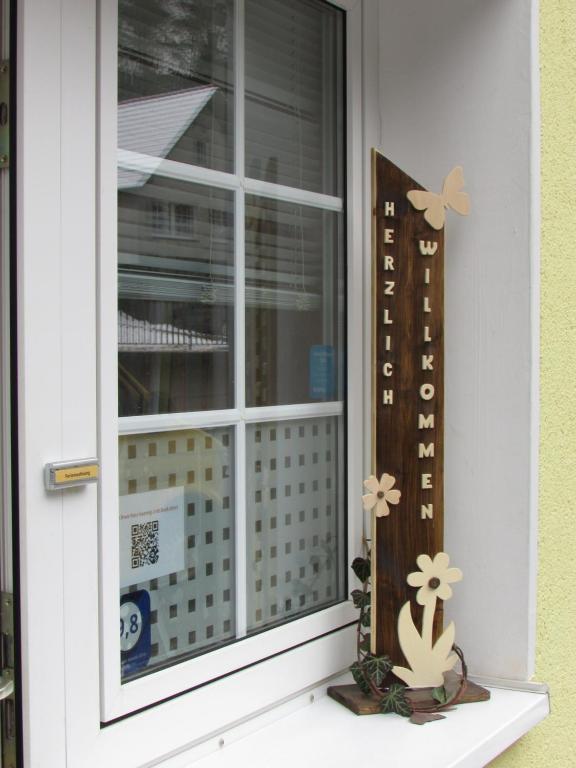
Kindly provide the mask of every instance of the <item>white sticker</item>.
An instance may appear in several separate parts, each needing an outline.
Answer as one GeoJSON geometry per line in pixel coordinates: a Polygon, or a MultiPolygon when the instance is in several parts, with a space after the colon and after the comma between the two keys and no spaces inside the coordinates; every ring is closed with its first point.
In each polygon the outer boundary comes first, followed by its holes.
{"type": "Polygon", "coordinates": [[[183,570],[185,562],[184,490],[181,486],[173,488],[120,496],[120,577],[121,587],[129,586],[183,570]]]}

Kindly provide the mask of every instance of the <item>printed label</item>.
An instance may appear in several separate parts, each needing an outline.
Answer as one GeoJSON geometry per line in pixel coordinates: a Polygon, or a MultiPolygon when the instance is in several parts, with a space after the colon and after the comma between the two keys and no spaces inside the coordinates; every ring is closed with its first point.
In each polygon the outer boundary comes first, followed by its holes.
{"type": "Polygon", "coordinates": [[[137,584],[185,569],[184,489],[179,487],[120,496],[120,577],[121,587],[137,584]]]}

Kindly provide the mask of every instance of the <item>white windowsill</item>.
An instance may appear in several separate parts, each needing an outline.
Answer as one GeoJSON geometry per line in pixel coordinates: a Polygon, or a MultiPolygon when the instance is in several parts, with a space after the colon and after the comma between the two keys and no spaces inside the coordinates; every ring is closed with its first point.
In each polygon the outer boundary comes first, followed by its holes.
{"type": "MultiPolygon", "coordinates": [[[[488,763],[550,714],[549,698],[544,688],[534,691],[492,687],[490,702],[462,705],[448,714],[446,720],[416,727],[396,715],[358,717],[324,694],[328,685],[324,685],[222,734],[216,734],[207,741],[163,764],[167,768],[239,768],[245,766],[252,768],[348,768],[360,760],[364,768],[382,767],[384,757],[387,768],[396,768],[424,764],[429,768],[480,768],[488,763]]],[[[336,682],[350,682],[347,676],[340,678],[336,682]]]]}

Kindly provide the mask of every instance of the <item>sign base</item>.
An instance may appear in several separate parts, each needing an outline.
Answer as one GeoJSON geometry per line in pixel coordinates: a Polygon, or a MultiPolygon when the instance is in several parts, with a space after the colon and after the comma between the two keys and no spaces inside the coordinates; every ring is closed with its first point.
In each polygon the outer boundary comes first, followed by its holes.
{"type": "MultiPolygon", "coordinates": [[[[357,715],[381,714],[378,701],[372,697],[365,695],[355,683],[346,685],[330,686],[327,690],[328,695],[357,715]]],[[[462,696],[458,701],[457,706],[467,703],[475,703],[489,700],[491,696],[490,691],[483,687],[468,680],[466,688],[462,696]]],[[[406,689],[405,694],[410,702],[420,707],[433,706],[438,703],[432,697],[432,687],[414,690],[406,689]]],[[[460,675],[453,672],[445,674],[445,683],[448,690],[452,690],[460,683],[460,675]]]]}

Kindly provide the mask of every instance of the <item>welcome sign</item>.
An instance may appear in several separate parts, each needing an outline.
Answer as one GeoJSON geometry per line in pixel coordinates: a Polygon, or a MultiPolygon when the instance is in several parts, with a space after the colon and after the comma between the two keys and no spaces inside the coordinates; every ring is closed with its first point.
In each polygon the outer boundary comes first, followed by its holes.
{"type": "MultiPolygon", "coordinates": [[[[397,635],[397,618],[402,605],[412,596],[405,575],[413,570],[418,556],[425,553],[432,557],[443,549],[443,526],[444,316],[444,210],[450,203],[449,194],[460,180],[448,177],[442,195],[431,194],[374,149],[372,157],[373,384],[373,467],[378,478],[385,473],[395,478],[395,487],[401,490],[401,502],[373,520],[371,559],[372,568],[371,647],[373,655],[389,654],[395,662],[403,658],[397,635]]],[[[438,611],[435,622],[435,635],[442,629],[442,614],[438,611]]]]}

